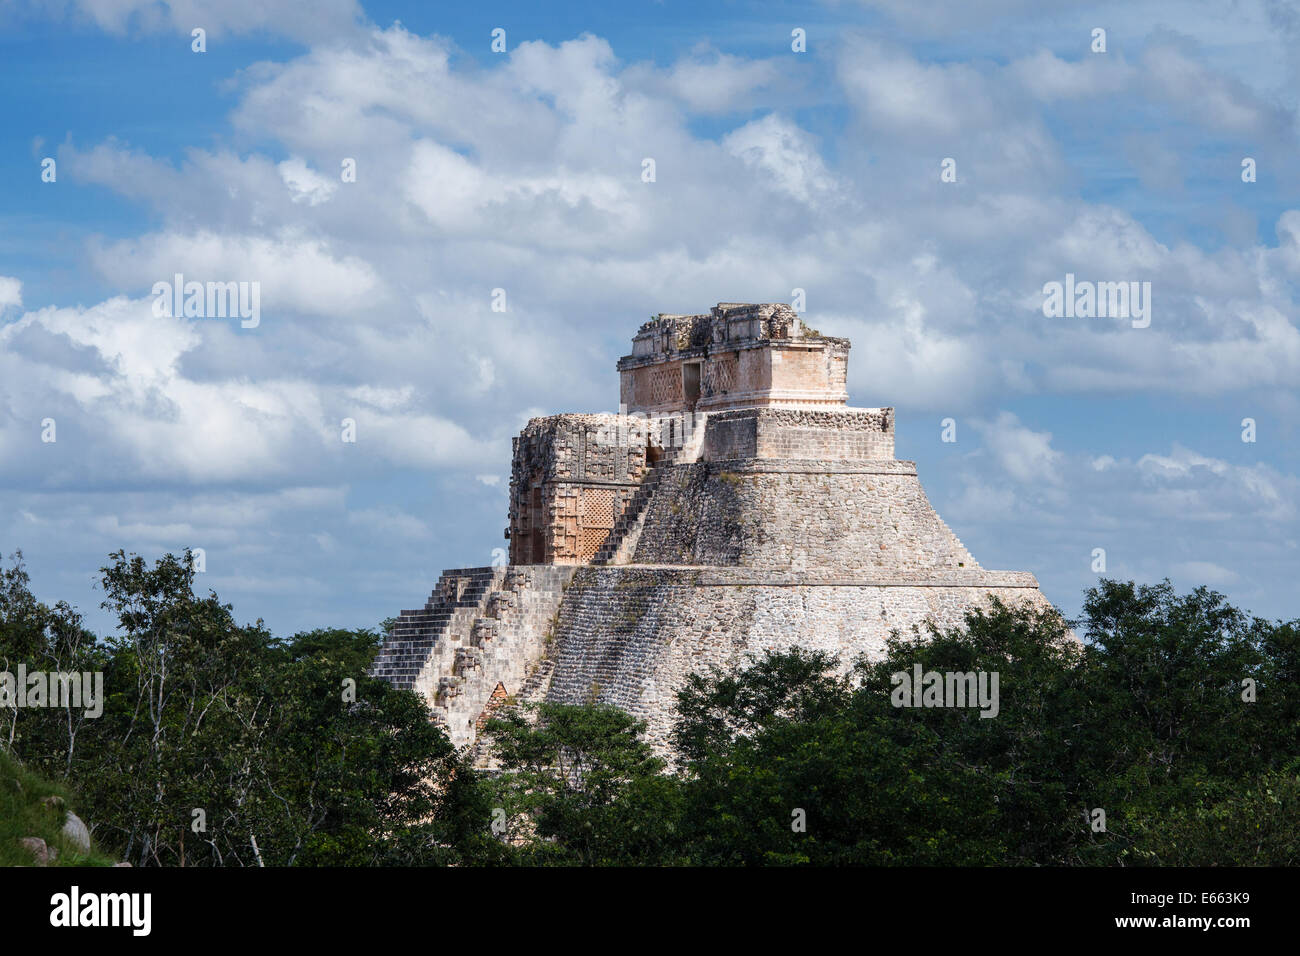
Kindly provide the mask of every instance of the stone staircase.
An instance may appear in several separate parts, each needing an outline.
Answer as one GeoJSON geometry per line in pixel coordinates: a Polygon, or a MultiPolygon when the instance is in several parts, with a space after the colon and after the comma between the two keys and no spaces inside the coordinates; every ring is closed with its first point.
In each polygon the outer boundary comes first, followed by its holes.
{"type": "Polygon", "coordinates": [[[630,563],[643,527],[647,504],[663,477],[673,465],[698,461],[705,430],[701,423],[693,431],[685,444],[665,450],[664,455],[647,473],[604,543],[593,557],[590,563],[594,565],[624,565],[630,563]]]}
{"type": "Polygon", "coordinates": [[[493,585],[505,575],[505,568],[482,567],[443,571],[425,607],[415,610],[402,610],[394,624],[391,633],[373,662],[370,673],[400,688],[413,689],[435,646],[452,631],[461,629],[476,617],[493,585]]]}
{"type": "Polygon", "coordinates": [[[589,563],[596,565],[626,564],[633,553],[645,515],[646,505],[668,468],[668,459],[665,458],[654,465],[645,476],[607,537],[589,563]]]}
{"type": "Polygon", "coordinates": [[[531,565],[445,571],[424,609],[403,612],[372,667],[373,675],[422,694],[429,703],[434,720],[443,726],[453,744],[459,747],[475,742],[480,717],[504,695],[515,698],[543,671],[541,664],[565,588],[576,570],[573,566],[531,565]]]}

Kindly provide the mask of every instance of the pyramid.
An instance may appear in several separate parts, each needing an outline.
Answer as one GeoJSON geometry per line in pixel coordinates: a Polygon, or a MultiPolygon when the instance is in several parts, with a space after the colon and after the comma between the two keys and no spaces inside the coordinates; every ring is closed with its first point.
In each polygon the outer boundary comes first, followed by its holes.
{"type": "Polygon", "coordinates": [[[457,746],[478,746],[483,714],[510,701],[612,704],[645,721],[650,743],[667,754],[676,694],[692,671],[739,665],[751,654],[797,647],[827,651],[844,663],[880,655],[891,632],[922,633],[927,625],[952,626],[995,596],[1008,603],[1047,604],[1032,573],[983,569],[930,505],[912,462],[895,459],[893,408],[849,408],[846,388],[849,341],[813,331],[785,304],[721,303],[705,314],[657,316],[638,330],[631,353],[620,360],[620,411],[616,414],[571,414],[532,419],[514,442],[509,519],[509,564],[444,572],[423,609],[402,612],[373,665],[373,673],[423,694],[457,746]]]}

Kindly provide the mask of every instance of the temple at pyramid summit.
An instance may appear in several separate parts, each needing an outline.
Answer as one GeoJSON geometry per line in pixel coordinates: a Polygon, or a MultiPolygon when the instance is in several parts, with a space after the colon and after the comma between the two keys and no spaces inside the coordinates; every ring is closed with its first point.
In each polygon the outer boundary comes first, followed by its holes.
{"type": "Polygon", "coordinates": [[[478,747],[478,731],[497,708],[533,701],[610,703],[646,721],[648,739],[665,752],[676,693],[690,673],[715,665],[731,668],[750,654],[796,646],[833,652],[843,661],[880,654],[890,633],[961,624],[966,611],[996,598],[1047,606],[1032,573],[983,569],[929,504],[913,462],[895,459],[893,408],[850,408],[846,388],[849,341],[819,334],[784,304],[720,303],[705,314],[660,314],[637,330],[630,353],[619,360],[619,413],[555,415],[531,420],[514,442],[508,525],[508,565],[445,571],[422,608],[402,611],[373,665],[373,674],[423,694],[456,745],[478,747]]]}

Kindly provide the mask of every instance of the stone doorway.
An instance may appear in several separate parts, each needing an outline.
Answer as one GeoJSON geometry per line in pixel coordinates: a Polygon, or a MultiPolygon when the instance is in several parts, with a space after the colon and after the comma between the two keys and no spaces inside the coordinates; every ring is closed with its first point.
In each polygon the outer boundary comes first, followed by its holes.
{"type": "Polygon", "coordinates": [[[682,365],[684,401],[689,410],[693,411],[700,397],[701,387],[701,362],[687,362],[682,365]]]}

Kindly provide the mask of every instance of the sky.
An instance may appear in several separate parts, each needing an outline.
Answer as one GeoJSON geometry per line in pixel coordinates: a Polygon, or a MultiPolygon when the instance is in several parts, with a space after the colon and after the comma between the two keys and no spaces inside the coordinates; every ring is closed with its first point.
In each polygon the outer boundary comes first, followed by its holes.
{"type": "Polygon", "coordinates": [[[1300,173],[1296,119],[1300,72],[1300,5],[1282,0],[1086,3],[1015,0],[447,4],[324,0],[0,0],[0,553],[23,552],[38,598],[73,602],[100,634],[112,628],[96,583],[110,553],[205,552],[198,584],[283,636],[315,627],[365,627],[425,602],[441,569],[490,564],[507,522],[511,437],[537,414],[618,410],[616,361],[651,314],[703,312],[719,301],[787,302],[802,289],[810,326],[850,340],[849,403],[897,408],[897,457],[914,460],[934,506],[985,568],[1029,570],[1068,616],[1100,576],[1213,588],[1263,618],[1298,617],[1300,173]],[[1066,277],[1149,288],[1150,321],[1044,314],[1045,287],[1066,277]],[[188,280],[258,284],[258,320],[158,314],[155,283],[188,280]]]}

